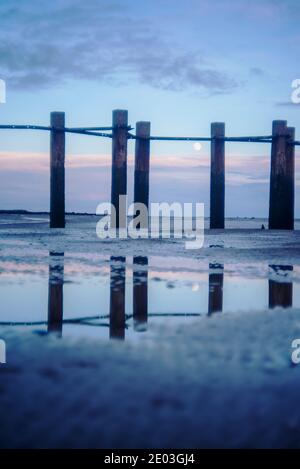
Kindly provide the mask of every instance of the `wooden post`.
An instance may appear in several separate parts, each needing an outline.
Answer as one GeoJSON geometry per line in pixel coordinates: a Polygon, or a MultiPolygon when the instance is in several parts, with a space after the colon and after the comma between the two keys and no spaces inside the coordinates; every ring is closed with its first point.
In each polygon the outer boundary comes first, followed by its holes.
{"type": "MultiPolygon", "coordinates": [[[[150,122],[136,122],[136,136],[141,138],[137,138],[135,144],[135,162],[134,185],[134,203],[143,203],[148,209],[149,203],[149,178],[150,156],[150,122]]],[[[148,220],[147,222],[147,226],[140,226],[140,228],[148,229],[148,220]]]]}
{"type": "Polygon", "coordinates": [[[211,138],[213,139],[211,142],[211,169],[210,192],[210,229],[224,229],[225,223],[225,141],[219,139],[225,136],[225,123],[211,123],[211,138]]]}
{"type": "MultiPolygon", "coordinates": [[[[269,308],[271,309],[277,307],[281,307],[285,308],[292,307],[293,303],[293,282],[280,282],[270,279],[269,280],[269,308]]],[[[276,271],[280,270],[288,272],[293,272],[293,266],[286,266],[271,265],[270,268],[276,272],[276,271]]]]}
{"type": "Polygon", "coordinates": [[[112,167],[111,190],[111,202],[116,211],[116,227],[111,223],[111,228],[126,228],[127,224],[127,215],[120,220],[119,195],[127,195],[127,152],[128,112],[125,110],[113,110],[113,125],[112,154],[112,167]]]}
{"type": "Polygon", "coordinates": [[[287,141],[287,189],[286,187],[287,193],[287,208],[286,206],[287,229],[294,230],[294,216],[295,194],[295,147],[294,143],[295,139],[295,128],[289,126],[287,129],[288,136],[287,141]]]}
{"type": "Polygon", "coordinates": [[[62,112],[51,112],[51,127],[52,127],[58,130],[51,130],[50,157],[50,228],[65,228],[65,134],[64,130],[65,124],[65,114],[62,112]]]}
{"type": "Polygon", "coordinates": [[[294,145],[290,144],[294,137],[294,129],[287,127],[287,121],[273,121],[273,127],[272,134],[273,138],[271,154],[270,188],[269,211],[269,229],[293,229],[294,223],[294,145]]]}
{"type": "Polygon", "coordinates": [[[126,269],[125,265],[126,259],[125,257],[117,257],[111,256],[110,260],[111,264],[110,291],[110,338],[114,338],[124,340],[125,338],[125,285],[126,269]]]}
{"type": "Polygon", "coordinates": [[[138,331],[142,331],[146,330],[146,328],[148,317],[148,258],[143,256],[134,256],[133,261],[133,309],[134,329],[138,331]],[[146,269],[140,268],[142,267],[146,267],[146,269]]]}
{"type": "Polygon", "coordinates": [[[62,335],[63,315],[63,293],[64,271],[64,253],[54,253],[50,252],[49,274],[48,295],[48,332],[57,332],[60,336],[62,335]],[[57,260],[57,262],[54,266],[50,260],[55,256],[60,256],[57,260]]]}
{"type": "Polygon", "coordinates": [[[222,272],[209,272],[209,294],[208,311],[208,315],[211,315],[216,312],[222,312],[223,306],[223,281],[224,275],[223,271],[224,267],[223,265],[215,264],[209,264],[209,270],[219,270],[222,272]]]}

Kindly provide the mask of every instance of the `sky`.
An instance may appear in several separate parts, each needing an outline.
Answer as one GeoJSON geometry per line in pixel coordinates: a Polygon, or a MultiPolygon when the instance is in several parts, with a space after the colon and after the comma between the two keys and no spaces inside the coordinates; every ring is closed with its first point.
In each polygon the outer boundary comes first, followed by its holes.
{"type": "MultiPolygon", "coordinates": [[[[6,104],[0,104],[0,124],[30,124],[49,125],[50,111],[65,111],[67,126],[111,126],[112,109],[128,109],[130,125],[141,120],[151,121],[151,135],[184,136],[209,136],[211,122],[225,122],[227,136],[271,135],[272,119],[288,119],[288,125],[296,127],[296,138],[300,140],[300,105],[291,103],[292,81],[300,77],[300,4],[299,0],[159,0],[23,0],[0,0],[0,79],[6,80],[6,104]]],[[[45,132],[0,130],[0,209],[49,210],[49,134],[45,132]]],[[[151,142],[150,201],[204,202],[207,215],[209,211],[210,146],[204,142],[200,149],[189,142],[151,142]]],[[[97,205],[110,200],[111,140],[85,136],[67,135],[66,186],[66,211],[95,212],[97,205]]],[[[226,216],[268,216],[270,157],[270,144],[226,144],[226,216]]],[[[134,142],[128,141],[128,183],[129,201],[132,197],[134,142]]],[[[296,153],[296,216],[300,218],[300,167],[296,153]]]]}

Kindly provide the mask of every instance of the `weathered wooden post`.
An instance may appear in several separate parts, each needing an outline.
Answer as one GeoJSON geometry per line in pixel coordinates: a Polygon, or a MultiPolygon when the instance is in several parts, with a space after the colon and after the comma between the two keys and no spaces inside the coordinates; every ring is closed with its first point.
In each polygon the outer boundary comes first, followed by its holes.
{"type": "Polygon", "coordinates": [[[124,110],[113,110],[113,120],[112,127],[113,125],[112,152],[112,167],[111,190],[111,202],[116,211],[116,226],[113,226],[113,221],[110,228],[125,229],[127,225],[127,213],[122,216],[120,221],[120,216],[119,195],[127,195],[127,144],[128,122],[128,111],[124,110]]]}
{"type": "Polygon", "coordinates": [[[60,336],[62,335],[63,319],[63,294],[64,272],[64,253],[54,253],[50,252],[49,273],[48,296],[48,332],[57,332],[60,336]],[[57,258],[57,262],[54,266],[51,260],[55,256],[60,256],[57,258]]]}
{"type": "Polygon", "coordinates": [[[143,256],[134,256],[133,261],[133,312],[134,326],[135,330],[140,331],[146,330],[146,328],[148,317],[148,258],[143,256]]]}
{"type": "Polygon", "coordinates": [[[224,229],[225,223],[225,143],[223,139],[225,135],[225,123],[211,123],[211,168],[210,191],[210,229],[224,229]]]}
{"type": "Polygon", "coordinates": [[[294,138],[294,129],[287,127],[287,122],[282,120],[273,121],[271,160],[270,185],[269,214],[269,229],[293,229],[294,223],[294,148],[293,142],[294,138]]]}
{"type": "MultiPolygon", "coordinates": [[[[148,210],[149,202],[149,179],[150,157],[150,122],[136,122],[136,134],[137,138],[135,144],[135,161],[134,184],[134,203],[141,203],[145,205],[148,210]]],[[[140,226],[140,228],[148,229],[148,218],[147,220],[147,226],[140,226]]]]}
{"type": "Polygon", "coordinates": [[[224,274],[223,272],[224,266],[220,264],[209,264],[210,273],[209,274],[209,292],[208,311],[208,315],[212,315],[214,313],[218,312],[222,312],[223,306],[223,284],[224,274]],[[220,272],[215,272],[218,271],[220,272]]]}
{"type": "Polygon", "coordinates": [[[50,228],[65,228],[65,134],[64,130],[65,124],[65,114],[62,112],[51,112],[51,125],[52,129],[51,132],[50,155],[50,228]]]}
{"type": "Polygon", "coordinates": [[[110,338],[114,338],[124,340],[125,338],[125,288],[126,266],[126,257],[117,257],[111,256],[110,260],[111,264],[110,291],[110,338]]]}
{"type": "Polygon", "coordinates": [[[295,128],[291,127],[288,127],[287,130],[288,135],[287,140],[287,189],[286,187],[287,193],[287,211],[286,215],[287,219],[287,226],[289,230],[294,230],[294,217],[295,195],[295,144],[294,146],[295,138],[295,128]]]}

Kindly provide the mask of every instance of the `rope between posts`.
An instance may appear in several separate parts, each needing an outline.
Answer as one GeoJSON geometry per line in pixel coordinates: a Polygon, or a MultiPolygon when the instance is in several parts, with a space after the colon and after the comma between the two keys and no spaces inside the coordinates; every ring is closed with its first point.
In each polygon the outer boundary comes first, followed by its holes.
{"type": "Polygon", "coordinates": [[[128,131],[133,129],[129,126],[101,127],[91,127],[71,128],[65,127],[59,128],[50,126],[28,125],[16,125],[0,125],[0,130],[33,130],[48,131],[52,131],[70,133],[108,138],[112,138],[113,134],[108,133],[99,131],[103,130],[107,130],[105,131],[120,129],[124,129],[128,131]]]}
{"type": "MultiPolygon", "coordinates": [[[[61,323],[64,324],[88,325],[99,326],[108,326],[108,324],[91,322],[92,321],[108,319],[111,317],[108,313],[103,315],[90,316],[80,317],[76,318],[62,319],[61,323]]],[[[46,320],[42,320],[40,321],[0,321],[0,326],[18,326],[16,327],[25,326],[37,326],[50,324],[54,324],[56,323],[46,320]]],[[[201,316],[201,313],[158,313],[152,312],[154,313],[148,313],[147,317],[197,317],[201,316]]],[[[133,318],[133,314],[125,314],[125,322],[133,318]]]]}
{"type": "Polygon", "coordinates": [[[174,137],[152,136],[147,137],[139,136],[128,133],[128,138],[130,139],[139,140],[137,139],[145,140],[168,141],[182,141],[209,142],[213,141],[236,142],[247,142],[268,143],[272,143],[272,136],[257,136],[235,137],[216,136],[212,137],[174,137]]]}
{"type": "MultiPolygon", "coordinates": [[[[256,136],[234,137],[221,136],[205,137],[186,137],[154,136],[140,136],[132,134],[128,131],[134,129],[130,126],[100,127],[81,127],[75,128],[65,127],[59,128],[50,126],[28,125],[0,125],[0,130],[29,130],[52,131],[71,133],[82,135],[94,136],[108,138],[113,138],[113,133],[107,133],[107,131],[112,131],[120,129],[124,129],[127,130],[127,138],[135,140],[166,141],[179,141],[202,142],[213,142],[211,141],[250,143],[272,143],[275,137],[271,135],[265,136],[256,136]]],[[[300,141],[295,141],[290,143],[295,146],[300,146],[300,141]]]]}

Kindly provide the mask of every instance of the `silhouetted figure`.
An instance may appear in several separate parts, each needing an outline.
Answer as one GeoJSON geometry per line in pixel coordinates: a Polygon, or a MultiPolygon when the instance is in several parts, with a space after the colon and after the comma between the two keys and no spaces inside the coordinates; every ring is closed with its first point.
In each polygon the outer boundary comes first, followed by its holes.
{"type": "Polygon", "coordinates": [[[261,230],[265,230],[265,227],[263,223],[261,226],[261,230]]]}

